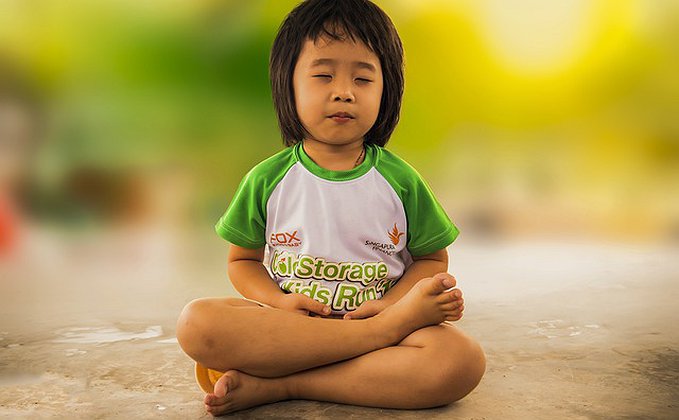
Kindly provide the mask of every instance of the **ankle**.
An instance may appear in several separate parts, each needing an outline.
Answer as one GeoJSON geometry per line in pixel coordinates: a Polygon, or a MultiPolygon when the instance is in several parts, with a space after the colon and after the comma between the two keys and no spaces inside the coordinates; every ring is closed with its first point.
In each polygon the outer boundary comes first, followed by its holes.
{"type": "Polygon", "coordinates": [[[280,384],[277,388],[281,390],[281,401],[297,399],[301,399],[301,396],[299,387],[299,383],[296,379],[296,375],[293,374],[285,377],[277,378],[280,382],[280,384]]]}
{"type": "Polygon", "coordinates": [[[400,327],[388,313],[382,312],[365,320],[371,331],[370,336],[376,340],[375,345],[378,349],[394,345],[401,341],[404,337],[400,327]]]}

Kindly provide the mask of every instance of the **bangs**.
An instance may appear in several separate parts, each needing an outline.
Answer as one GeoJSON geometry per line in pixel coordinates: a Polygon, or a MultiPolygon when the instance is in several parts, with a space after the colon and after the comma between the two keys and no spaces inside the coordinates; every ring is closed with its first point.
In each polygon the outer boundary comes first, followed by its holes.
{"type": "Polygon", "coordinates": [[[350,39],[352,42],[357,43],[360,41],[367,46],[370,51],[374,53],[373,43],[368,34],[364,33],[357,24],[347,20],[345,16],[334,16],[333,20],[319,23],[309,28],[308,33],[304,34],[304,38],[313,40],[315,44],[320,38],[328,38],[335,41],[345,42],[350,39]]]}

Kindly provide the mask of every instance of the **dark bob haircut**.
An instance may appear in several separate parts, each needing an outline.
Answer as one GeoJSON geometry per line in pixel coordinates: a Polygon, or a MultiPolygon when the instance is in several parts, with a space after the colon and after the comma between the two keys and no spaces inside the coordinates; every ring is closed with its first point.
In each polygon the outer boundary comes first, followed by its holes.
{"type": "Polygon", "coordinates": [[[292,146],[310,135],[301,122],[296,110],[293,82],[293,73],[304,42],[309,39],[315,41],[324,36],[340,41],[345,41],[347,35],[355,42],[359,39],[379,58],[383,76],[383,89],[379,113],[374,124],[364,137],[365,142],[385,146],[398,123],[404,87],[404,68],[402,43],[390,18],[378,6],[367,0],[307,0],[296,6],[287,16],[281,25],[273,44],[270,57],[269,68],[273,101],[285,146],[292,146]]]}

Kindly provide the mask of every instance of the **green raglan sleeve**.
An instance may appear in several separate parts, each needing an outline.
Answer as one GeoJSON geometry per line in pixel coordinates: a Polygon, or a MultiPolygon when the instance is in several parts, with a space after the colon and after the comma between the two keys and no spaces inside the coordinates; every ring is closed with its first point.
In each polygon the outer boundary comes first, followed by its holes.
{"type": "Polygon", "coordinates": [[[251,170],[242,180],[226,211],[216,224],[215,229],[218,235],[233,244],[250,249],[259,248],[266,244],[265,236],[266,224],[266,198],[255,171],[251,170]]]}
{"type": "Polygon", "coordinates": [[[407,246],[410,253],[414,256],[426,255],[447,247],[458,237],[459,231],[451,221],[425,180],[417,172],[416,171],[410,188],[405,195],[403,203],[406,211],[408,223],[408,237],[407,246]]]}
{"type": "Polygon", "coordinates": [[[459,234],[459,230],[451,221],[427,183],[415,169],[406,162],[386,149],[380,148],[380,157],[378,170],[397,193],[404,207],[407,221],[407,247],[412,256],[426,255],[445,248],[453,242],[459,234]]]}

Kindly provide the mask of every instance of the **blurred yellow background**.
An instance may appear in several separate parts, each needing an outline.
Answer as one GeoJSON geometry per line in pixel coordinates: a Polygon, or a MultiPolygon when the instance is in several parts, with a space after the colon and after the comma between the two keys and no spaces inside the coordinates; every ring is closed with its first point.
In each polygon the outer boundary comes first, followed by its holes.
{"type": "MultiPolygon", "coordinates": [[[[437,1],[386,0],[376,2],[391,16],[405,45],[406,85],[401,121],[388,146],[412,164],[428,180],[452,218],[467,238],[586,237],[619,241],[679,242],[679,2],[630,0],[545,2],[537,0],[437,1]]],[[[153,1],[74,0],[70,2],[5,0],[0,3],[0,246],[9,250],[21,235],[22,226],[37,225],[72,231],[108,229],[123,226],[196,229],[211,228],[226,207],[239,181],[249,168],[282,148],[271,100],[267,68],[269,51],[280,22],[298,1],[157,0],[153,1]]]]}

